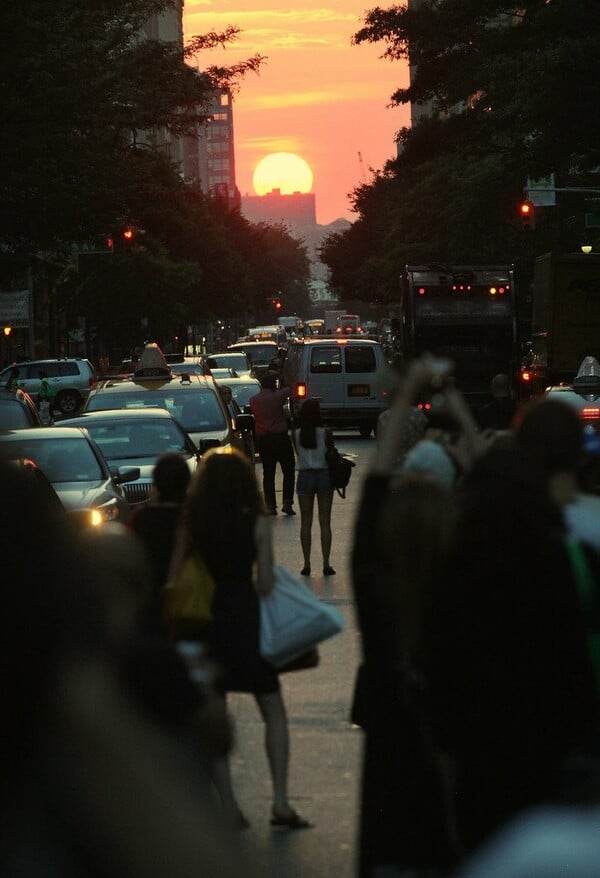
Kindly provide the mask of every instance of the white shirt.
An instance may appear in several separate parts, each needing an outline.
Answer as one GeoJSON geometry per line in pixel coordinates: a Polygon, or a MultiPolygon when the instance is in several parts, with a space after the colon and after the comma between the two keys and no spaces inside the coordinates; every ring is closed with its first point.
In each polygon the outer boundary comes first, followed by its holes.
{"type": "Polygon", "coordinates": [[[325,428],[321,427],[316,427],[316,448],[308,449],[304,448],[300,443],[300,431],[298,428],[294,433],[296,453],[296,471],[310,469],[327,469],[327,464],[325,456],[326,447],[325,442],[325,428]]]}

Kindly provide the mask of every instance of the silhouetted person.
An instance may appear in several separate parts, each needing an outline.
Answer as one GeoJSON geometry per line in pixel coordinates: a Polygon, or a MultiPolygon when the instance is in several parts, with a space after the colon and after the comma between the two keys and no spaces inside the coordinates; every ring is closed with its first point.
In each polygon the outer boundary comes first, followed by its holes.
{"type": "Polygon", "coordinates": [[[481,408],[478,415],[478,421],[481,429],[505,430],[509,429],[516,409],[516,402],[512,397],[510,379],[508,375],[500,373],[494,376],[491,383],[492,400],[481,408]]]}

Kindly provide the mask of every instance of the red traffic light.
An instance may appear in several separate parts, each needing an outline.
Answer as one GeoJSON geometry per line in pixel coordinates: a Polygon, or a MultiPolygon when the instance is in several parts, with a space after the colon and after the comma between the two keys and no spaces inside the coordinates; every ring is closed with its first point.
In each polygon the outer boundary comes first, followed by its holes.
{"type": "Polygon", "coordinates": [[[519,215],[521,219],[521,224],[523,229],[531,229],[535,228],[535,206],[531,201],[527,200],[520,203],[519,208],[519,215]]]}

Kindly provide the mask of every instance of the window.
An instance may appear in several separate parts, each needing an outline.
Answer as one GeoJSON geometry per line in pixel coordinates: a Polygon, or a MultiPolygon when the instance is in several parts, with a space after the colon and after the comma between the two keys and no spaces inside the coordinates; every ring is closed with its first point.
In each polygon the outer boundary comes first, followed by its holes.
{"type": "Polygon", "coordinates": [[[342,369],[341,356],[341,347],[336,345],[327,347],[316,347],[311,349],[310,372],[318,374],[326,374],[341,373],[342,369]]]}
{"type": "Polygon", "coordinates": [[[376,364],[375,353],[372,347],[352,346],[347,347],[345,352],[346,360],[346,372],[351,374],[371,372],[376,372],[376,364]]]}
{"type": "Polygon", "coordinates": [[[56,364],[57,370],[56,374],[59,376],[74,375],[79,375],[79,369],[77,363],[73,362],[61,362],[56,364]]]}

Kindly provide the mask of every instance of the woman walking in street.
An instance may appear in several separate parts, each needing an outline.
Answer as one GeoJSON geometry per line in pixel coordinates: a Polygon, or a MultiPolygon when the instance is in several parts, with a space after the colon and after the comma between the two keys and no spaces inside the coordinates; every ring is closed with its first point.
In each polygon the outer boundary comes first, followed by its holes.
{"type": "MultiPolygon", "coordinates": [[[[214,578],[216,586],[208,640],[209,654],[220,666],[223,672],[220,686],[224,696],[228,692],[246,692],[254,695],[265,724],[265,743],[273,787],[271,826],[293,829],[305,828],[309,826],[290,806],[287,790],[289,751],[288,723],[277,672],[259,653],[259,592],[267,595],[273,586],[273,559],[271,530],[254,473],[247,460],[240,452],[221,453],[216,449],[205,455],[193,481],[184,511],[184,524],[187,549],[200,555],[214,578]],[[257,571],[255,588],[253,580],[253,565],[257,571]]],[[[226,818],[234,828],[242,829],[249,825],[235,800],[228,758],[216,761],[214,779],[226,818]]]]}
{"type": "Polygon", "coordinates": [[[296,468],[298,473],[296,487],[301,515],[301,544],[304,560],[304,566],[300,575],[309,576],[311,572],[311,550],[314,501],[316,495],[318,508],[324,576],[336,575],[330,564],[330,555],[332,538],[331,525],[331,512],[333,497],[333,490],[326,459],[326,449],[334,443],[328,430],[323,427],[319,401],[314,399],[304,401],[298,415],[298,427],[294,434],[296,453],[296,468]]]}

